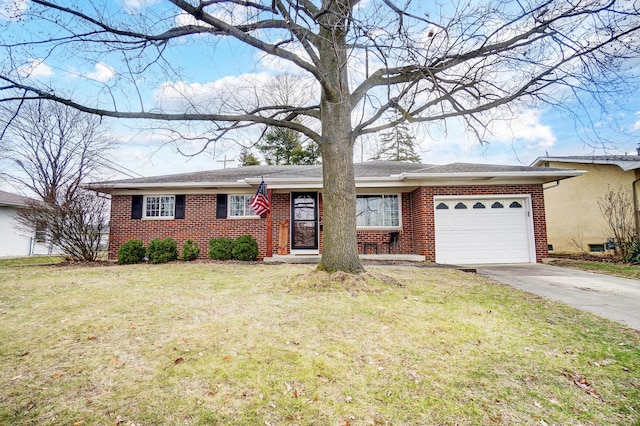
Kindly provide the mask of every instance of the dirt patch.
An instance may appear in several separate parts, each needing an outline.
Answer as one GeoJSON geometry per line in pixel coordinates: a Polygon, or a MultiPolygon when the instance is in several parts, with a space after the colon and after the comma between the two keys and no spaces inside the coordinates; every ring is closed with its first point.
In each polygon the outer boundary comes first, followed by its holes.
{"type": "Polygon", "coordinates": [[[405,287],[404,285],[392,277],[376,272],[365,272],[358,274],[350,274],[343,272],[328,273],[323,271],[314,270],[308,273],[298,275],[294,280],[291,286],[291,290],[345,290],[351,293],[380,293],[393,288],[405,287]]]}

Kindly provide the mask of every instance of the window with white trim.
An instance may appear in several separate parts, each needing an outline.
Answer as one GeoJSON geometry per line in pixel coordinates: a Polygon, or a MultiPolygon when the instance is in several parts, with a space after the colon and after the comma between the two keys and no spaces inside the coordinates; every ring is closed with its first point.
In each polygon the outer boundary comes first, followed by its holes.
{"type": "Polygon", "coordinates": [[[361,228],[374,227],[400,227],[400,209],[399,196],[396,194],[383,195],[357,195],[356,204],[356,225],[361,228]]]}
{"type": "Polygon", "coordinates": [[[234,195],[229,195],[229,206],[228,217],[257,217],[257,216],[254,210],[249,204],[250,200],[253,198],[253,194],[236,194],[234,195]]]}
{"type": "Polygon", "coordinates": [[[144,218],[165,218],[170,219],[174,218],[175,212],[175,196],[161,195],[150,195],[144,197],[144,218]]]}

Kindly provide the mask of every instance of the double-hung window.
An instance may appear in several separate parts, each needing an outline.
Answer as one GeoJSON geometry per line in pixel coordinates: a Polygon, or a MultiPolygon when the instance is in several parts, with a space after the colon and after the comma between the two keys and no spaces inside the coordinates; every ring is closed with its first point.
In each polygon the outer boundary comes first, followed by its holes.
{"type": "Polygon", "coordinates": [[[174,218],[175,212],[175,196],[162,195],[154,196],[145,196],[144,208],[145,206],[144,217],[147,218],[165,218],[170,219],[174,218]]]}
{"type": "Polygon", "coordinates": [[[400,227],[400,212],[399,195],[395,194],[386,194],[382,195],[357,195],[356,204],[356,225],[360,228],[379,228],[400,227]]]}
{"type": "Polygon", "coordinates": [[[249,203],[253,196],[252,194],[237,194],[235,195],[229,195],[229,217],[258,217],[253,209],[249,204],[249,203]]]}

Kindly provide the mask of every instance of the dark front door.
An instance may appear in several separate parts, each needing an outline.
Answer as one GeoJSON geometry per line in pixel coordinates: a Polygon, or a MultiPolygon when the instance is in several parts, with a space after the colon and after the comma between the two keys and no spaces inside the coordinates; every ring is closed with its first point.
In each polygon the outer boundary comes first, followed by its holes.
{"type": "Polygon", "coordinates": [[[292,210],[291,214],[292,222],[292,228],[291,232],[292,236],[291,247],[292,250],[318,250],[318,198],[316,192],[306,192],[304,193],[291,193],[292,200],[291,205],[292,210]]]}

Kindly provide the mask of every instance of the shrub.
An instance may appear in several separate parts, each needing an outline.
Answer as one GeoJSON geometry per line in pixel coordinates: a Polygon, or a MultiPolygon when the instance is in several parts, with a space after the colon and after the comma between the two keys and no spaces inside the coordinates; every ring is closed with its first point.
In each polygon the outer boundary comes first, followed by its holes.
{"type": "Polygon", "coordinates": [[[209,247],[209,258],[216,260],[230,260],[232,257],[232,252],[234,244],[233,240],[223,237],[216,239],[214,238],[210,240],[209,247]]]}
{"type": "Polygon", "coordinates": [[[156,264],[169,262],[178,258],[177,242],[171,238],[167,238],[163,240],[159,239],[155,239],[150,242],[146,252],[150,263],[156,264]]]}
{"type": "Polygon", "coordinates": [[[182,248],[181,258],[180,259],[184,261],[191,261],[196,259],[200,253],[200,249],[197,243],[191,239],[188,239],[184,244],[182,248]]]}
{"type": "Polygon", "coordinates": [[[233,248],[232,253],[233,258],[238,260],[245,261],[253,261],[257,259],[258,255],[258,247],[257,243],[255,239],[249,235],[242,235],[235,240],[233,248]]]}
{"type": "Polygon", "coordinates": [[[636,264],[640,264],[640,241],[633,241],[629,246],[627,256],[626,254],[625,260],[627,263],[636,264]]]}
{"type": "Polygon", "coordinates": [[[144,259],[146,254],[146,250],[142,241],[137,239],[133,239],[126,242],[119,248],[117,256],[119,264],[133,264],[142,262],[144,259]]]}

